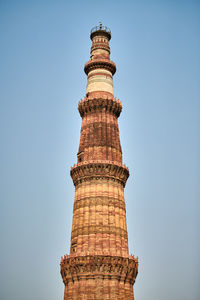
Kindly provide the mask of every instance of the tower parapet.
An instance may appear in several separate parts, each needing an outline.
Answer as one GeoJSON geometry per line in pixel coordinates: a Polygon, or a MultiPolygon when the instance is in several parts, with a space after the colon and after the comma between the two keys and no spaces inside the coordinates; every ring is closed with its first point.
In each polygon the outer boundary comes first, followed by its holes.
{"type": "Polygon", "coordinates": [[[78,109],[82,120],[80,141],[76,164],[72,167],[70,172],[75,188],[75,198],[74,202],[70,254],[61,259],[61,272],[65,286],[64,300],[86,299],[93,299],[134,300],[133,287],[138,271],[138,259],[129,255],[128,246],[128,238],[126,220],[126,212],[124,196],[124,190],[129,174],[129,170],[123,163],[118,124],[118,118],[122,110],[122,103],[113,96],[113,76],[116,71],[116,65],[110,59],[110,49],[109,42],[111,38],[111,30],[101,24],[92,29],[90,35],[92,42],[90,60],[86,63],[84,68],[87,78],[86,96],[78,103],[78,109]]]}
{"type": "Polygon", "coordinates": [[[99,22],[99,25],[92,28],[90,33],[90,37],[92,41],[95,36],[100,36],[105,35],[109,41],[111,38],[111,31],[107,26],[103,26],[101,22],[99,22]]]}

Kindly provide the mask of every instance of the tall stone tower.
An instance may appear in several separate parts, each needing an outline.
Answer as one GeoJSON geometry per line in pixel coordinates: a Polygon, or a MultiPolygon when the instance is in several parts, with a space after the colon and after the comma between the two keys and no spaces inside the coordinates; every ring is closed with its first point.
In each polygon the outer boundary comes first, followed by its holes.
{"type": "Polygon", "coordinates": [[[130,171],[122,162],[122,154],[117,120],[122,110],[122,104],[113,96],[113,76],[116,71],[116,64],[110,60],[110,52],[109,41],[112,37],[109,29],[101,24],[92,29],[90,36],[92,42],[90,59],[85,65],[84,70],[87,76],[87,84],[86,97],[78,103],[78,108],[82,121],[80,143],[77,158],[77,164],[71,168],[71,175],[75,188],[75,197],[74,204],[70,254],[61,259],[61,273],[65,285],[64,300],[74,299],[87,300],[119,299],[134,300],[133,287],[138,271],[138,260],[133,255],[129,255],[124,194],[124,188],[130,171]]]}

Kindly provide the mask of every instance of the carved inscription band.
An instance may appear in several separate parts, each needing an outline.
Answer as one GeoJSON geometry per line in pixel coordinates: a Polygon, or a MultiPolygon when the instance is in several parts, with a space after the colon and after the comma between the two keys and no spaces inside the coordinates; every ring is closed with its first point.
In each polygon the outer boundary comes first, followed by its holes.
{"type": "Polygon", "coordinates": [[[99,196],[97,197],[88,197],[84,199],[76,200],[74,204],[74,210],[85,207],[90,207],[94,206],[103,205],[111,206],[119,208],[125,210],[125,205],[124,201],[121,201],[117,199],[109,197],[99,196]]]}
{"type": "Polygon", "coordinates": [[[93,128],[91,129],[96,130],[100,128],[100,129],[105,130],[108,128],[114,132],[114,131],[118,131],[116,132],[119,133],[119,130],[117,124],[113,124],[106,122],[100,121],[102,122],[95,122],[87,124],[81,127],[81,134],[85,129],[89,128],[93,128]]]}
{"type": "Polygon", "coordinates": [[[72,239],[79,236],[80,235],[85,235],[101,233],[102,234],[111,234],[118,235],[127,239],[127,230],[125,230],[119,227],[114,226],[98,225],[92,225],[88,226],[82,226],[77,228],[73,230],[72,229],[71,238],[72,239]]]}

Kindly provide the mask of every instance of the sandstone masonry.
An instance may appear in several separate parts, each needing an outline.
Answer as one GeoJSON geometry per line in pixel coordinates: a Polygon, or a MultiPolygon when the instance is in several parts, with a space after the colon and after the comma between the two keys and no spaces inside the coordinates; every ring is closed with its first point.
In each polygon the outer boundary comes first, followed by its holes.
{"type": "Polygon", "coordinates": [[[70,254],[61,259],[61,274],[65,285],[64,300],[73,300],[77,299],[94,300],[113,299],[134,300],[133,287],[138,271],[138,259],[128,253],[128,240],[126,220],[126,212],[124,196],[124,188],[129,175],[129,170],[122,162],[122,153],[117,119],[120,115],[122,108],[122,103],[113,96],[113,76],[116,71],[116,66],[110,59],[110,52],[109,41],[111,37],[110,29],[101,25],[92,30],[90,35],[92,43],[90,60],[86,63],[84,69],[88,78],[87,82],[86,97],[78,103],[78,108],[82,121],[80,143],[77,158],[77,163],[71,169],[71,175],[75,188],[75,194],[70,254]]]}

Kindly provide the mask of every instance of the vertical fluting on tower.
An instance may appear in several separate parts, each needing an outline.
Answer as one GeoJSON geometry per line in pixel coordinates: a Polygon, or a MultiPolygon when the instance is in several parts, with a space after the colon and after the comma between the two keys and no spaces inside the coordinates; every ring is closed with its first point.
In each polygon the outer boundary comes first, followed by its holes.
{"type": "Polygon", "coordinates": [[[124,193],[124,188],[129,175],[129,170],[122,162],[122,153],[117,119],[122,111],[122,103],[113,96],[113,76],[116,71],[116,66],[110,59],[110,52],[109,41],[111,37],[111,31],[101,24],[92,30],[90,35],[92,42],[90,59],[85,65],[84,70],[87,76],[87,82],[86,97],[78,103],[78,108],[82,121],[80,141],[77,157],[77,164],[71,168],[71,175],[75,188],[75,198],[74,202],[70,254],[61,259],[61,272],[65,286],[64,300],[73,299],[122,299],[126,300],[134,299],[133,292],[133,286],[138,272],[138,260],[133,255],[129,256],[124,193]]]}

